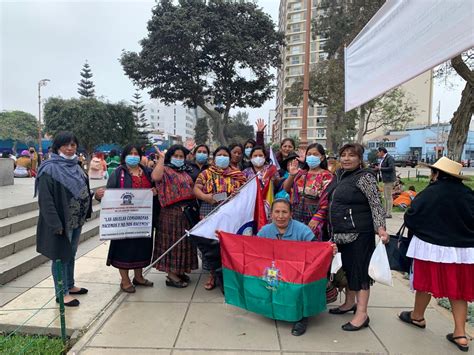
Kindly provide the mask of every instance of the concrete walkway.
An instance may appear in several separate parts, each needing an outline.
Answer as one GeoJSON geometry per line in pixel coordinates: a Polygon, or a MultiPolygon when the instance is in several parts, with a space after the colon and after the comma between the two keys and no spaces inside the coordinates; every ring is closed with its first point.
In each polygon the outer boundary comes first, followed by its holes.
{"type": "MultiPolygon", "coordinates": [[[[156,284],[153,288],[137,288],[137,293],[129,295],[121,293],[71,350],[70,354],[277,354],[367,353],[388,354],[449,354],[457,352],[456,348],[445,340],[445,335],[452,331],[452,320],[449,313],[432,302],[426,316],[428,327],[424,330],[405,325],[396,318],[397,313],[413,306],[414,296],[409,290],[408,283],[399,273],[394,273],[394,288],[376,284],[373,288],[369,305],[370,327],[359,332],[349,333],[341,330],[341,325],[350,320],[352,315],[337,316],[324,313],[310,319],[307,333],[300,337],[291,336],[291,323],[271,320],[226,304],[219,290],[207,291],[202,287],[208,275],[199,273],[192,274],[190,286],[184,289],[173,289],[165,286],[165,275],[154,270],[146,276],[156,284]]],[[[89,295],[82,297],[80,309],[68,312],[73,323],[82,313],[86,313],[89,302],[100,303],[102,288],[95,289],[93,284],[89,295]]],[[[388,220],[390,233],[395,233],[401,223],[401,214],[396,214],[394,219],[388,220]]],[[[85,258],[99,257],[105,247],[101,246],[97,251],[85,258]]],[[[101,273],[108,275],[110,271],[102,266],[96,275],[102,278],[101,273]]],[[[336,306],[340,301],[329,306],[336,306]]]]}

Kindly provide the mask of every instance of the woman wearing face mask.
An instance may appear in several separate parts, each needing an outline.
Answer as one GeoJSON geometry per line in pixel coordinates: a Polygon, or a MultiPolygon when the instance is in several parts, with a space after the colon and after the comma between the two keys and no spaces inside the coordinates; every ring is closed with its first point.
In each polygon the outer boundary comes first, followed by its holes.
{"type": "MultiPolygon", "coordinates": [[[[150,264],[152,253],[152,238],[136,238],[132,239],[111,240],[106,265],[111,265],[119,269],[121,280],[120,287],[123,292],[130,293],[135,293],[135,287],[152,287],[153,283],[143,277],[143,268],[150,264]],[[129,277],[129,270],[134,270],[134,277],[132,282],[129,277]]],[[[151,171],[140,163],[142,156],[142,152],[138,145],[127,145],[123,150],[121,157],[121,165],[113,171],[108,179],[106,188],[122,189],[124,188],[152,189],[154,197],[156,195],[156,191],[153,187],[151,175],[151,171]]]]}
{"type": "Polygon", "coordinates": [[[200,173],[209,167],[208,163],[210,151],[208,145],[202,144],[195,147],[193,151],[194,160],[190,161],[187,161],[186,164],[191,169],[189,173],[194,183],[200,173]]]}
{"type": "MultiPolygon", "coordinates": [[[[152,175],[157,187],[161,210],[157,229],[158,233],[155,244],[153,259],[156,260],[190,229],[190,225],[183,213],[183,208],[195,199],[193,191],[193,181],[189,174],[190,170],[185,164],[185,158],[188,152],[184,146],[174,145],[164,154],[159,151],[160,157],[152,175]]],[[[185,238],[163,258],[156,265],[157,269],[168,273],[166,282],[167,286],[179,288],[183,288],[188,286],[190,279],[187,274],[198,267],[197,251],[189,238],[185,238]]]]}
{"type": "Polygon", "coordinates": [[[270,164],[266,150],[260,146],[255,146],[252,150],[250,155],[250,159],[252,166],[244,170],[243,172],[247,179],[248,180],[252,178],[260,172],[259,178],[263,186],[267,185],[269,181],[273,182],[274,186],[278,185],[280,177],[276,168],[275,165],[270,164]]]}
{"type": "MultiPolygon", "coordinates": [[[[214,151],[214,163],[207,169],[200,173],[195,183],[194,189],[194,193],[197,199],[201,200],[200,213],[202,219],[211,212],[226,198],[238,190],[246,181],[245,175],[240,170],[234,170],[230,168],[230,157],[231,153],[227,147],[221,146],[214,151]]],[[[204,287],[208,290],[212,290],[216,285],[215,277],[217,276],[220,280],[221,275],[220,271],[221,265],[219,245],[218,240],[196,237],[195,240],[202,254],[203,262],[203,268],[210,271],[210,276],[204,287]]]]}
{"type": "Polygon", "coordinates": [[[315,235],[316,240],[329,240],[326,226],[327,222],[328,200],[326,189],[334,177],[327,169],[328,167],[324,149],[319,143],[314,143],[307,147],[305,160],[308,170],[300,170],[298,167],[299,161],[295,159],[288,163],[288,171],[289,175],[283,185],[285,190],[290,194],[293,207],[293,218],[307,225],[311,228],[315,235]]]}
{"type": "Polygon", "coordinates": [[[253,166],[250,160],[250,155],[253,147],[258,146],[264,146],[264,132],[266,125],[263,119],[260,118],[256,120],[256,125],[257,129],[256,134],[256,140],[252,139],[248,139],[244,144],[244,154],[242,162],[242,168],[245,169],[253,166]]]}
{"type": "Polygon", "coordinates": [[[43,162],[40,167],[35,182],[35,196],[38,192],[39,214],[37,229],[37,251],[53,261],[52,271],[57,296],[60,291],[58,286],[56,269],[54,261],[61,258],[63,264],[64,300],[65,305],[69,307],[78,306],[80,302],[73,295],[87,294],[88,290],[75,285],[74,274],[75,255],[77,250],[82,227],[87,219],[91,216],[92,208],[92,196],[90,192],[88,178],[79,165],[76,153],[78,145],[78,139],[70,132],[61,132],[54,137],[52,151],[49,159],[43,162]]]}

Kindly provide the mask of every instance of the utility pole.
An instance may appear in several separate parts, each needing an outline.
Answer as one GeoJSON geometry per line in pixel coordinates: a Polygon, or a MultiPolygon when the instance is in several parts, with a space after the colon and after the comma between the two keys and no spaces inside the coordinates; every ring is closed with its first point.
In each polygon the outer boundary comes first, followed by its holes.
{"type": "Polygon", "coordinates": [[[38,154],[43,152],[42,151],[42,143],[41,124],[41,97],[41,88],[42,86],[46,86],[47,84],[50,80],[48,79],[43,79],[38,82],[38,132],[38,154]]]}
{"type": "Polygon", "coordinates": [[[437,117],[437,130],[436,143],[436,147],[435,156],[436,160],[439,159],[439,151],[440,133],[440,100],[438,104],[437,117]]]}
{"type": "Polygon", "coordinates": [[[307,0],[306,19],[305,47],[304,77],[303,90],[303,109],[301,130],[300,139],[300,148],[306,149],[308,142],[307,130],[308,124],[309,93],[309,76],[310,62],[311,40],[311,18],[312,2],[311,0],[307,0]]]}

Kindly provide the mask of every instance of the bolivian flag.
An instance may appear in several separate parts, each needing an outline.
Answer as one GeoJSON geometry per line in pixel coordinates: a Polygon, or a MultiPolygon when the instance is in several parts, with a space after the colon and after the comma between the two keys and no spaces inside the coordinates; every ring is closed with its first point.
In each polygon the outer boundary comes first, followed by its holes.
{"type": "Polygon", "coordinates": [[[326,293],[327,275],[332,259],[332,245],[327,242],[301,242],[269,239],[265,238],[244,236],[220,232],[220,241],[224,281],[225,299],[227,303],[265,316],[274,319],[288,321],[297,321],[304,317],[313,316],[326,309],[326,293]]]}

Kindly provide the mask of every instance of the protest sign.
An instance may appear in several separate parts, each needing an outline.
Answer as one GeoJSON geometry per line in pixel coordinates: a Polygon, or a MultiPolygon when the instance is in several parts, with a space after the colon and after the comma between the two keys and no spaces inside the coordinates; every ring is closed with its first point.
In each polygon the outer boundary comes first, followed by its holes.
{"type": "Polygon", "coordinates": [[[153,195],[151,189],[107,189],[102,200],[102,205],[100,217],[100,240],[108,240],[129,239],[151,237],[153,205],[153,195]]]}

